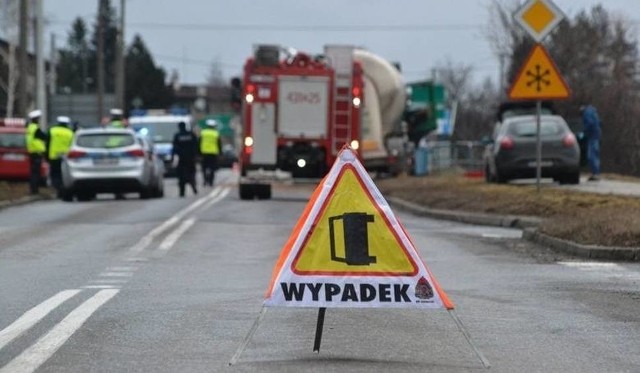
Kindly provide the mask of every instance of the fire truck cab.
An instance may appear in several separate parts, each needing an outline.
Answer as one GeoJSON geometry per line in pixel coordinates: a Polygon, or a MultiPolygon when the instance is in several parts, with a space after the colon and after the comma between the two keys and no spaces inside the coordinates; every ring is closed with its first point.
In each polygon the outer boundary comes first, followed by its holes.
{"type": "Polygon", "coordinates": [[[258,45],[244,66],[242,119],[243,125],[243,144],[240,159],[241,177],[239,191],[241,199],[271,199],[271,183],[284,178],[308,178],[315,179],[323,177],[332,165],[339,150],[346,145],[357,151],[361,140],[361,106],[363,102],[363,79],[361,65],[353,59],[353,46],[326,46],[322,56],[313,57],[307,54],[271,45],[258,45]]]}

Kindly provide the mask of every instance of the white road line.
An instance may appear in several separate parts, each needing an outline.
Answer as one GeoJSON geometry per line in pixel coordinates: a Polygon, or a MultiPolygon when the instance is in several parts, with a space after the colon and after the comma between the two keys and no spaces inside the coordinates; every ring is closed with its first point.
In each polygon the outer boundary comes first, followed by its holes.
{"type": "Polygon", "coordinates": [[[129,253],[133,254],[141,252],[149,246],[157,236],[161,234],[179,221],[183,217],[187,214],[200,206],[210,199],[215,197],[220,191],[221,187],[216,187],[213,191],[206,196],[197,200],[187,207],[174,215],[144,236],[133,246],[129,249],[129,253]]]}
{"type": "Polygon", "coordinates": [[[228,187],[223,190],[222,191],[219,195],[212,199],[207,203],[203,209],[207,209],[211,207],[214,204],[220,201],[226,197],[229,193],[230,191],[230,187],[229,189],[228,187]]]}
{"type": "Polygon", "coordinates": [[[123,266],[117,267],[119,266],[115,266],[113,267],[107,267],[107,271],[123,272],[128,271],[135,271],[139,268],[137,267],[129,266],[125,267],[123,266]]]}
{"type": "Polygon", "coordinates": [[[120,291],[116,289],[108,289],[100,291],[76,308],[59,323],[48,333],[2,368],[0,369],[0,373],[22,373],[33,372],[54,354],[86,321],[95,311],[117,294],[120,291]]]}
{"type": "Polygon", "coordinates": [[[167,236],[160,244],[157,251],[165,252],[171,249],[180,237],[195,223],[196,219],[194,218],[190,218],[182,223],[182,224],[167,236]]]}
{"type": "Polygon", "coordinates": [[[133,275],[133,273],[129,272],[102,272],[102,273],[98,275],[101,277],[132,277],[133,275]]]}
{"type": "Polygon", "coordinates": [[[617,263],[605,262],[558,262],[558,264],[569,267],[576,268],[587,271],[599,271],[603,270],[612,271],[620,271],[625,269],[617,263]]]}
{"type": "Polygon", "coordinates": [[[24,313],[23,315],[6,328],[0,331],[0,349],[1,349],[13,340],[32,327],[58,306],[67,300],[79,293],[82,290],[74,289],[72,290],[65,290],[60,292],[24,313]]]}
{"type": "Polygon", "coordinates": [[[129,281],[129,279],[96,279],[98,280],[93,280],[89,281],[89,283],[98,284],[120,284],[125,283],[129,281]]]}
{"type": "Polygon", "coordinates": [[[122,288],[120,286],[112,285],[86,285],[81,287],[81,288],[86,289],[118,289],[122,288]]]}

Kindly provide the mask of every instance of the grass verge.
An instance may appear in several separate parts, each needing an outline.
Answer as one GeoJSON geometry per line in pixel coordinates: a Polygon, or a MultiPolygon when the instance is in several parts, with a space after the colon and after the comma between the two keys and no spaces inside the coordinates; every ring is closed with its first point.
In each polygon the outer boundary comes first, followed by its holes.
{"type": "Polygon", "coordinates": [[[378,180],[377,184],[384,195],[397,197],[430,208],[444,209],[482,213],[530,216],[544,218],[539,231],[552,236],[584,244],[608,246],[631,247],[640,246],[640,198],[571,191],[544,185],[538,193],[535,185],[504,185],[488,184],[480,179],[469,179],[457,174],[443,174],[419,178],[403,176],[398,178],[378,180]]]}

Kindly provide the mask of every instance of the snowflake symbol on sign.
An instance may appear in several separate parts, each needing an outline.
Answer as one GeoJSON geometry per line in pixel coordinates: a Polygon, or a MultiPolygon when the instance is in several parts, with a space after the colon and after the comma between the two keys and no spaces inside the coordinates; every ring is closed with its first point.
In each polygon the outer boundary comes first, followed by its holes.
{"type": "Polygon", "coordinates": [[[535,84],[537,92],[542,91],[543,87],[542,88],[543,83],[547,87],[551,85],[551,81],[548,79],[550,75],[550,70],[548,69],[542,71],[540,64],[536,64],[535,68],[535,72],[528,70],[526,71],[526,75],[531,78],[527,83],[528,88],[529,87],[535,84]]]}

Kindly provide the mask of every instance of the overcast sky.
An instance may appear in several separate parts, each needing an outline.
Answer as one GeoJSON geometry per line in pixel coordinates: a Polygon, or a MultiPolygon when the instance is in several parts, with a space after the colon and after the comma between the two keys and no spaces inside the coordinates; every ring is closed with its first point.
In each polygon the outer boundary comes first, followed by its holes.
{"type": "MultiPolygon", "coordinates": [[[[428,78],[430,70],[448,59],[473,66],[476,81],[486,76],[496,79],[499,71],[498,62],[490,48],[483,31],[488,22],[487,0],[225,0],[126,0],[126,36],[129,43],[135,34],[140,34],[159,65],[169,73],[175,69],[184,83],[205,83],[212,62],[217,60],[222,67],[226,77],[240,75],[242,64],[251,53],[253,45],[259,43],[279,44],[314,53],[320,53],[325,44],[348,44],[361,46],[392,61],[400,62],[407,82],[428,78]],[[253,25],[249,29],[242,25],[253,25]]],[[[93,28],[98,0],[44,0],[45,15],[50,22],[47,31],[56,35],[58,46],[65,45],[71,21],[78,16],[83,17],[93,28]]],[[[632,21],[640,22],[640,0],[554,0],[555,4],[570,17],[581,10],[599,3],[615,14],[624,15],[632,21]]],[[[121,0],[112,0],[112,5],[118,7],[121,0]]]]}

